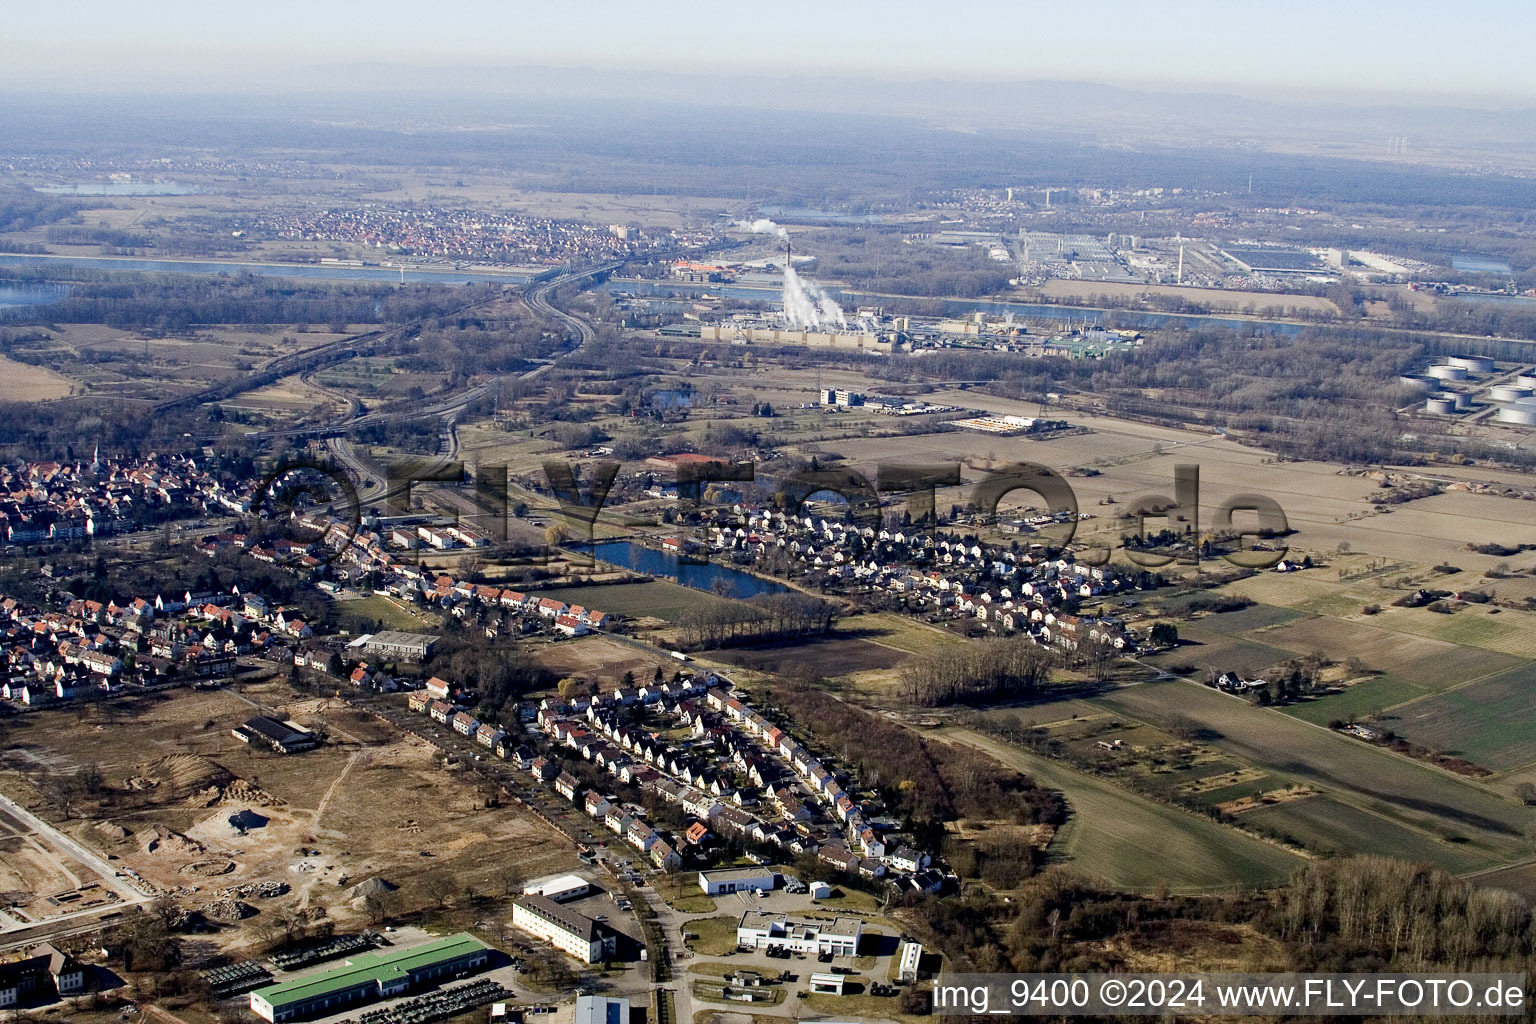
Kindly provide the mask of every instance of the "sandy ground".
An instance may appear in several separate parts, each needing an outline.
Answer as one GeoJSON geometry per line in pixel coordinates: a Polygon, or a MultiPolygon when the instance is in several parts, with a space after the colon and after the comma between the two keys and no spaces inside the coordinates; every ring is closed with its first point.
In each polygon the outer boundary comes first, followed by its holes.
{"type": "MultiPolygon", "coordinates": [[[[68,762],[97,757],[111,791],[100,808],[80,812],[108,825],[78,820],[67,824],[72,837],[112,857],[194,909],[215,901],[226,888],[264,882],[285,883],[289,892],[277,897],[240,896],[262,913],[280,908],[322,910],[331,918],[355,925],[366,923],[364,909],[350,887],[377,876],[399,886],[402,906],[422,904],[432,875],[448,874],[455,892],[498,890],[505,865],[514,865],[526,877],[575,867],[574,851],[542,823],[517,810],[499,806],[488,786],[441,767],[436,749],[330,700],[288,698],[285,686],[272,685],[245,693],[171,691],[168,699],[139,709],[119,709],[116,721],[91,728],[93,742],[82,749],[75,713],[31,713],[11,735],[26,751],[51,750],[68,762]],[[285,757],[252,748],[235,740],[228,730],[258,711],[252,704],[327,730],[330,739],[316,750],[285,757]],[[248,828],[230,822],[238,814],[248,828]]],[[[0,786],[25,803],[36,803],[20,757],[6,756],[0,786]]],[[[250,929],[229,934],[236,943],[250,929]]]]}

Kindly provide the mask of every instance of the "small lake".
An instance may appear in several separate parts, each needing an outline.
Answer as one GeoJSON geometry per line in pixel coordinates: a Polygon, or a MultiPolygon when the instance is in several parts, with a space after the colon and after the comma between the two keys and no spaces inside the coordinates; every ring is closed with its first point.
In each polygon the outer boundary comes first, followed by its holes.
{"type": "Polygon", "coordinates": [[[651,404],[660,408],[684,408],[693,406],[694,392],[678,390],[660,390],[652,393],[649,397],[651,404]]]}
{"type": "Polygon", "coordinates": [[[9,283],[0,283],[0,310],[10,309],[45,304],[58,301],[66,297],[68,293],[67,286],[45,283],[27,283],[23,284],[9,283]]]}
{"type": "Polygon", "coordinates": [[[594,558],[638,572],[675,580],[683,585],[715,594],[718,581],[730,586],[725,595],[739,600],[759,595],[786,592],[790,588],[723,564],[701,563],[651,549],[629,541],[607,541],[594,544],[590,550],[594,558]]]}

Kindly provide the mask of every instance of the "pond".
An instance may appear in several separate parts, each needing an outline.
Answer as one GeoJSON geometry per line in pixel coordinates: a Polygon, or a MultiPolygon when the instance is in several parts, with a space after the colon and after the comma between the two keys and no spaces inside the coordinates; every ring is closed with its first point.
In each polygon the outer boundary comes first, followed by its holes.
{"type": "Polygon", "coordinates": [[[783,585],[725,565],[712,562],[705,563],[652,549],[627,541],[604,541],[592,545],[591,553],[596,559],[649,575],[669,578],[692,588],[738,599],[747,599],[761,594],[784,593],[790,589],[783,585]]]}

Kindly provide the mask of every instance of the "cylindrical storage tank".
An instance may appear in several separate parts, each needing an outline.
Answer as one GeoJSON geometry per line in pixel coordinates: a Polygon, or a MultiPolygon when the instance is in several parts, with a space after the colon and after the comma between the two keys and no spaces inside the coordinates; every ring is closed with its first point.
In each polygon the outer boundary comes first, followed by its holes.
{"type": "Polygon", "coordinates": [[[1536,392],[1536,374],[1519,374],[1515,380],[1515,384],[1519,386],[1529,388],[1536,392]]]}
{"type": "Polygon", "coordinates": [[[1466,380],[1469,372],[1463,367],[1447,364],[1437,364],[1429,367],[1426,372],[1428,376],[1440,380],[1466,380]]]}
{"type": "Polygon", "coordinates": [[[1425,407],[1425,412],[1434,415],[1450,416],[1455,413],[1455,405],[1453,396],[1439,395],[1428,397],[1425,407]]]}
{"type": "Polygon", "coordinates": [[[1471,407],[1471,398],[1469,394],[1458,392],[1448,392],[1457,411],[1468,411],[1471,407]]]}
{"type": "Polygon", "coordinates": [[[1399,379],[1400,384],[1404,386],[1427,392],[1433,388],[1434,384],[1432,380],[1423,377],[1412,375],[1401,375],[1399,379]]]}
{"type": "Polygon", "coordinates": [[[1490,390],[1490,398],[1496,402],[1512,402],[1531,397],[1533,392],[1531,388],[1512,384],[1494,385],[1490,390]]]}
{"type": "Polygon", "coordinates": [[[1502,423],[1531,426],[1536,426],[1536,404],[1524,403],[1517,403],[1501,407],[1497,410],[1496,421],[1502,423]]]}
{"type": "Polygon", "coordinates": [[[1493,359],[1485,357],[1461,355],[1450,357],[1447,361],[1449,365],[1461,367],[1471,372],[1484,373],[1492,372],[1495,368],[1495,363],[1493,359]]]}

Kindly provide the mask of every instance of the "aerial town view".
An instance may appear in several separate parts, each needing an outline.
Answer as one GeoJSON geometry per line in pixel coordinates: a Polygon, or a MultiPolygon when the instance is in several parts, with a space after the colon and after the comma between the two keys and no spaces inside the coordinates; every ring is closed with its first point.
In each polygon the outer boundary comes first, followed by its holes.
{"type": "Polygon", "coordinates": [[[1531,1019],[1536,953],[1536,78],[1524,49],[1536,15],[1478,0],[1455,18],[1376,3],[1172,12],[1114,0],[1102,17],[1037,5],[704,7],[294,4],[243,10],[167,3],[153,25],[128,6],[67,3],[10,14],[0,132],[0,1014],[35,1024],[790,1024],[909,1024],[929,1017],[1531,1019]]]}

